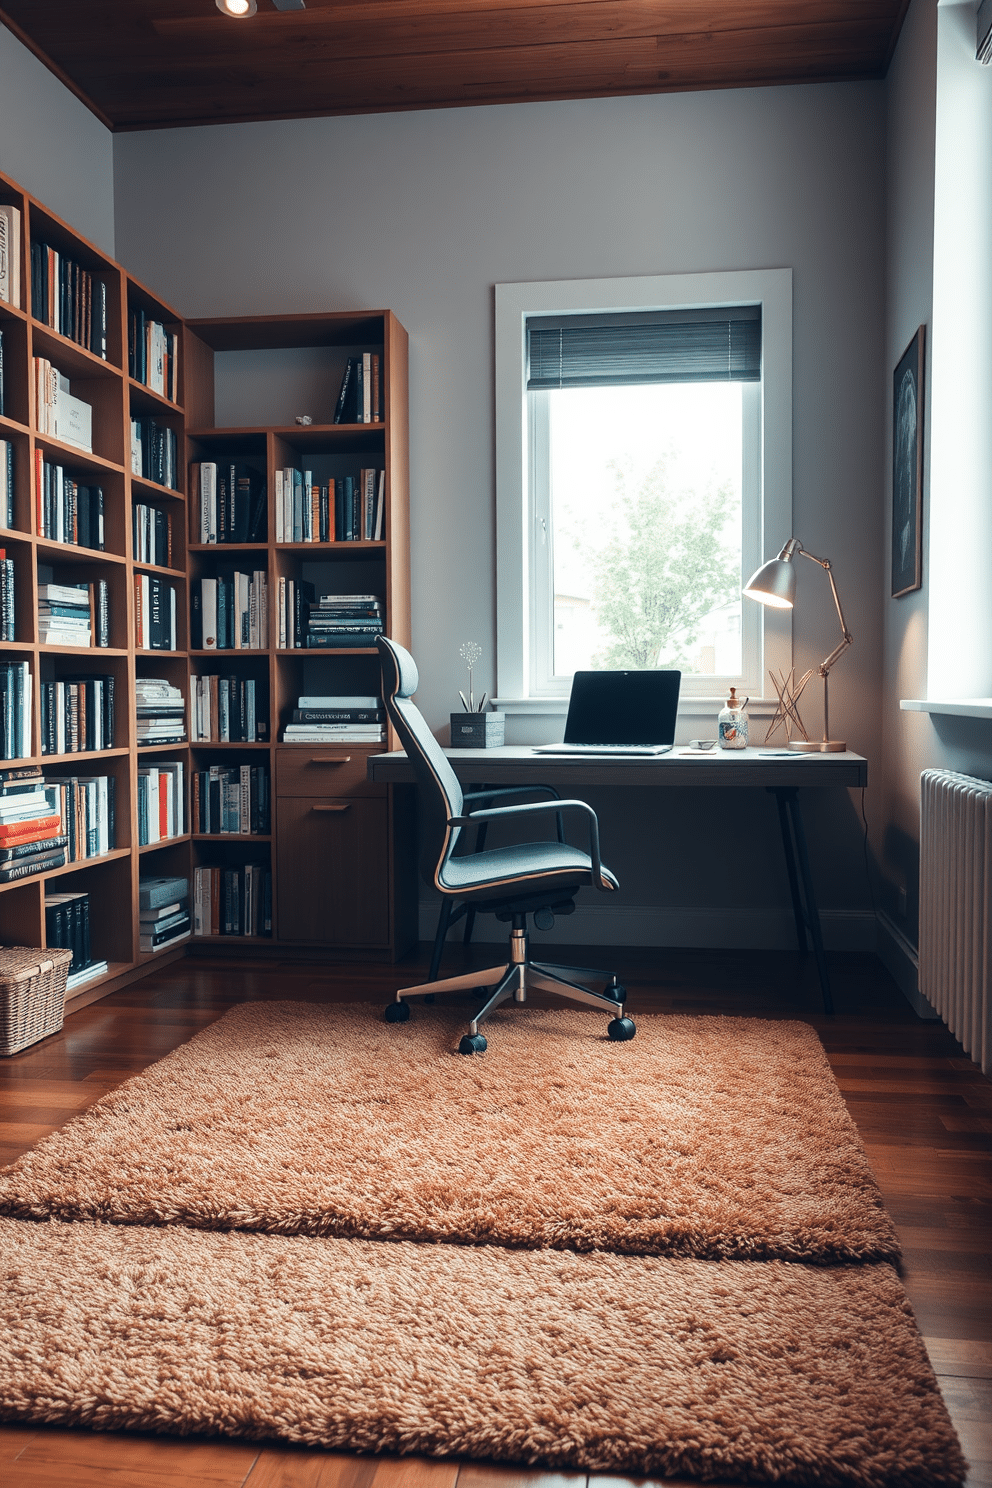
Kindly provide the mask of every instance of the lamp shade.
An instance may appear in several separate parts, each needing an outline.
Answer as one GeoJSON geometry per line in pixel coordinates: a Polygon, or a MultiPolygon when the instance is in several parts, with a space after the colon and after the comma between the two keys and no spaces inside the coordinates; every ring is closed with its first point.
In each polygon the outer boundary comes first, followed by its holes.
{"type": "Polygon", "coordinates": [[[791,560],[780,556],[762,565],[743,588],[743,594],[771,608],[793,608],[796,588],[795,568],[791,560]]]}

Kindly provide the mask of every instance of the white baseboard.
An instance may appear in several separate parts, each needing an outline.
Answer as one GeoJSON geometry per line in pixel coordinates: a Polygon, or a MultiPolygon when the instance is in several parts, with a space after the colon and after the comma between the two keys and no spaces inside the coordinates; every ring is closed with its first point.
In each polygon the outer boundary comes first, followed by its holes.
{"type": "MultiPolygon", "coordinates": [[[[552,932],[535,932],[534,944],[646,946],[673,946],[710,949],[791,949],[795,947],[795,927],[791,912],[774,909],[750,910],[743,909],[663,908],[652,906],[613,907],[581,904],[572,915],[558,918],[552,932]]],[[[825,948],[832,950],[868,952],[876,950],[876,917],[868,911],[820,911],[825,948]]],[[[473,939],[486,944],[504,943],[508,929],[488,915],[481,917],[473,939]]],[[[438,900],[420,903],[420,939],[432,941],[437,924],[438,900]]],[[[464,926],[459,922],[450,933],[451,940],[460,940],[464,926]]]]}
{"type": "Polygon", "coordinates": [[[921,1019],[933,1021],[941,1018],[918,988],[918,954],[916,948],[903,933],[899,927],[885,911],[878,911],[878,928],[877,953],[910,1004],[921,1019]]]}

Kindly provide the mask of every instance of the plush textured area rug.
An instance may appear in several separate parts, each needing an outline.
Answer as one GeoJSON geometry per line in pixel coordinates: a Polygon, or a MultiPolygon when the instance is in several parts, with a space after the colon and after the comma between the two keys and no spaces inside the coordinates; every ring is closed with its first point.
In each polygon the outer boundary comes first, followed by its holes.
{"type": "Polygon", "coordinates": [[[961,1483],[965,1467],[899,1280],[889,1265],[831,1267],[411,1244],[6,1220],[0,1222],[0,1266],[4,1279],[0,1334],[0,1415],[8,1419],[265,1437],[358,1450],[454,1454],[595,1470],[790,1481],[830,1488],[931,1488],[961,1483]]]}
{"type": "Polygon", "coordinates": [[[504,1011],[488,1025],[489,1053],[466,1058],[454,1052],[464,1019],[456,1012],[418,1008],[408,1024],[388,1025],[370,1007],[259,1003],[242,1005],[46,1140],[0,1175],[0,1211],[7,1215],[328,1236],[426,1240],[694,1257],[802,1260],[820,1264],[897,1259],[897,1237],[818,1039],[806,1024],[741,1018],[641,1015],[632,1043],[609,1042],[603,1019],[575,1009],[504,1011]]]}

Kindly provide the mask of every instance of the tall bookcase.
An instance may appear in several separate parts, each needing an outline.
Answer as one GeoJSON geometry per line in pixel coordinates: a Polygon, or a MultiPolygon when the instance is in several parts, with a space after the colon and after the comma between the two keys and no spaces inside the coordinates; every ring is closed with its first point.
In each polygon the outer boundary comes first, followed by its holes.
{"type": "Polygon", "coordinates": [[[416,939],[413,806],[409,790],[372,786],[364,777],[369,745],[328,748],[281,744],[282,729],[300,694],[378,692],[378,663],[373,647],[324,654],[278,648],[275,608],[278,576],[312,579],[324,592],[380,592],[390,635],[409,642],[407,337],[390,311],[184,321],[176,312],[12,181],[0,175],[0,201],[20,211],[20,305],[0,301],[4,397],[0,437],[12,444],[15,460],[13,523],[0,500],[0,546],[15,566],[15,640],[0,642],[0,664],[27,662],[32,679],[29,762],[51,776],[107,774],[115,781],[115,844],[109,852],[0,888],[0,943],[45,946],[45,892],[88,891],[94,956],[108,960],[108,973],[80,988],[68,1006],[81,1006],[181,955],[201,953],[396,958],[416,939]],[[138,876],[192,876],[200,865],[238,866],[257,861],[272,869],[273,935],[196,937],[157,954],[139,950],[138,876]],[[381,541],[297,545],[276,542],[272,505],[275,470],[304,460],[322,471],[372,463],[385,470],[385,528],[381,541]],[[190,651],[190,582],[242,557],[268,575],[270,645],[259,651],[190,651]],[[248,457],[265,472],[269,497],[264,541],[245,549],[203,546],[187,497],[189,464],[216,456],[248,457]],[[106,286],[106,358],[90,351],[31,315],[31,240],[46,243],[106,286]],[[272,791],[271,832],[258,836],[191,833],[190,773],[234,762],[268,765],[272,791]],[[115,729],[113,748],[68,754],[42,753],[41,683],[96,672],[114,677],[115,729]],[[268,699],[267,738],[256,744],[197,743],[190,735],[190,679],[207,672],[254,676],[268,699]],[[36,453],[104,491],[104,550],[53,541],[38,532],[36,453]],[[55,583],[107,583],[110,645],[87,650],[42,644],[38,624],[39,564],[55,583]],[[139,846],[138,773],[158,760],[183,764],[185,833],[162,842],[139,846]],[[92,453],[40,432],[33,367],[43,357],[68,380],[71,395],[92,407],[92,453]],[[178,349],[178,397],[174,402],[128,374],[128,317],[139,312],[167,328],[178,349]],[[187,743],[145,746],[135,736],[135,682],[141,678],[167,678],[186,698],[187,743]],[[333,407],[346,358],[371,347],[379,354],[383,383],[382,421],[371,425],[333,424],[333,407]],[[141,649],[135,614],[135,581],[144,575],[176,590],[176,650],[141,649]],[[176,436],[176,488],[131,472],[131,419],[150,419],[176,436]],[[152,506],[170,517],[172,554],[167,565],[138,562],[133,539],[134,505],[152,506]],[[313,420],[304,427],[284,412],[290,405],[313,420]]]}

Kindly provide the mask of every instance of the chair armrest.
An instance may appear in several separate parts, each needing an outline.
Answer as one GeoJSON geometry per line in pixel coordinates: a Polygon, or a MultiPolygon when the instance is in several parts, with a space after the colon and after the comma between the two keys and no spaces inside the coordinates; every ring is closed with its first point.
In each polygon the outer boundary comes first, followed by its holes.
{"type": "MultiPolygon", "coordinates": [[[[473,791],[463,793],[463,801],[478,800],[489,800],[502,797],[523,795],[535,792],[545,793],[556,800],[560,799],[559,792],[552,786],[540,784],[533,784],[473,791]]],[[[565,842],[563,819],[559,811],[556,822],[557,840],[561,843],[565,842]]]]}
{"type": "Polygon", "coordinates": [[[471,823],[552,811],[560,812],[571,808],[586,814],[589,837],[589,855],[597,886],[603,887],[603,881],[598,826],[598,818],[594,810],[585,801],[556,799],[551,801],[528,803],[476,811],[448,819],[448,826],[463,826],[471,823]]]}

